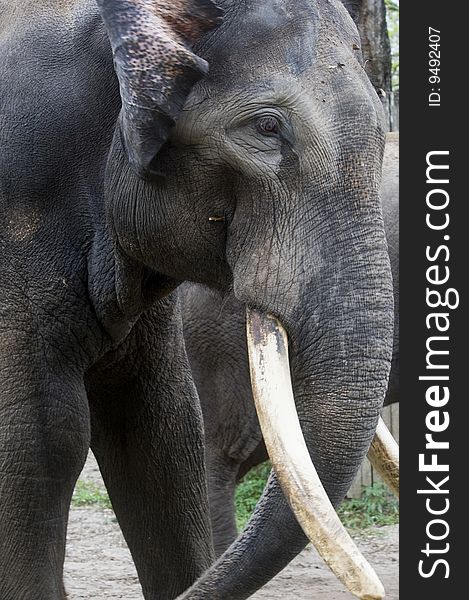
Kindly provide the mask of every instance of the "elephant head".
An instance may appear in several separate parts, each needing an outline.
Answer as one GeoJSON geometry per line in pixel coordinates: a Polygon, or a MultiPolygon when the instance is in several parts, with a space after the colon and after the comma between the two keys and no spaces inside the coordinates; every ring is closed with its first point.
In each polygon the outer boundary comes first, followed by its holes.
{"type": "MultiPolygon", "coordinates": [[[[225,17],[218,29],[219,13],[209,1],[181,0],[170,11],[150,0],[99,1],[113,47],[123,104],[108,161],[106,177],[106,208],[121,271],[146,270],[144,295],[151,297],[155,289],[189,279],[234,295],[247,306],[253,385],[275,469],[247,529],[184,598],[245,598],[281,569],[307,543],[297,518],[333,568],[355,594],[366,599],[382,596],[382,586],[341,529],[332,507],[340,503],[373,439],[386,389],[391,357],[393,321],[392,283],[379,198],[380,176],[385,134],[381,103],[365,72],[357,29],[345,8],[336,0],[222,0],[225,17]]],[[[120,290],[127,298],[132,289],[120,290]]]]}

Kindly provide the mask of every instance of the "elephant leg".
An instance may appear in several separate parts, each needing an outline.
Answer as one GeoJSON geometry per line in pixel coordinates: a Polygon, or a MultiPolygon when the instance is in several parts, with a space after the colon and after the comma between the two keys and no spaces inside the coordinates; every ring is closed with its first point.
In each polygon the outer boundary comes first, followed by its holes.
{"type": "Polygon", "coordinates": [[[131,391],[123,419],[107,421],[96,414],[92,414],[92,449],[97,460],[117,518],[134,560],[145,599],[169,600],[178,596],[208,567],[212,559],[208,518],[208,508],[204,509],[205,481],[197,473],[197,454],[203,453],[203,448],[193,445],[194,438],[190,416],[185,411],[176,409],[174,413],[163,415],[154,413],[153,398],[138,398],[138,415],[134,410],[135,395],[131,391]]]}
{"type": "Polygon", "coordinates": [[[265,462],[269,459],[268,453],[263,438],[259,443],[252,453],[247,456],[240,466],[237,478],[238,483],[250,470],[259,465],[265,462]]]}
{"type": "Polygon", "coordinates": [[[239,468],[239,463],[228,457],[207,447],[207,462],[209,497],[214,547],[217,558],[227,549],[237,536],[237,530],[235,512],[235,491],[239,468]]]}
{"type": "MultiPolygon", "coordinates": [[[[88,383],[91,413],[92,433],[91,447],[97,460],[117,518],[132,555],[146,600],[171,600],[184,591],[208,568],[214,558],[212,546],[204,463],[204,444],[201,412],[181,341],[168,339],[166,348],[160,353],[156,342],[146,347],[138,346],[130,353],[128,368],[123,360],[116,366],[94,374],[88,383]]],[[[135,333],[136,340],[149,339],[139,328],[135,333]]]]}
{"type": "MultiPolygon", "coordinates": [[[[84,464],[89,446],[89,412],[83,383],[64,373],[53,374],[49,360],[37,361],[33,356],[14,352],[10,338],[7,343],[10,352],[0,352],[0,599],[5,600],[63,600],[65,596],[62,578],[69,507],[75,483],[84,464]]],[[[1,331],[0,348],[8,335],[1,331]]]]}

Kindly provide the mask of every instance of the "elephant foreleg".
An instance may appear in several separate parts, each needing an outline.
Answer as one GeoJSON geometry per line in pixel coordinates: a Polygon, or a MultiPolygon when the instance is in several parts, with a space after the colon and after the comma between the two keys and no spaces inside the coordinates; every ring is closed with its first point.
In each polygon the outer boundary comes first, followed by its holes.
{"type": "Polygon", "coordinates": [[[208,567],[213,559],[204,465],[204,445],[201,413],[182,345],[167,331],[169,338],[162,340],[160,350],[158,341],[141,347],[140,340],[150,340],[151,328],[145,331],[145,323],[138,323],[133,342],[129,344],[128,354],[117,363],[93,374],[88,384],[92,422],[92,449],[96,457],[116,515],[134,560],[145,598],[149,600],[170,600],[175,598],[194,582],[208,567]]]}
{"type": "Polygon", "coordinates": [[[43,352],[26,354],[24,350],[33,346],[31,337],[19,344],[13,334],[2,331],[0,337],[0,386],[0,599],[5,600],[63,600],[65,596],[62,579],[67,522],[70,502],[76,480],[83,466],[89,446],[89,416],[84,385],[70,374],[56,371],[43,356],[43,352]]]}

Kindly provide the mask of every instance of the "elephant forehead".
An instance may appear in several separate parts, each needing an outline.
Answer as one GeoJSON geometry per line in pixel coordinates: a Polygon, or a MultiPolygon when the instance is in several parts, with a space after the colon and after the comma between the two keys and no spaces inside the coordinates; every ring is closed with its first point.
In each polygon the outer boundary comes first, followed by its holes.
{"type": "Polygon", "coordinates": [[[227,68],[238,72],[244,68],[257,68],[268,67],[268,63],[280,65],[291,72],[299,72],[311,65],[314,57],[317,18],[317,11],[314,2],[288,2],[284,0],[260,0],[256,1],[243,1],[236,3],[227,3],[225,18],[221,27],[209,37],[208,43],[203,42],[197,51],[210,62],[212,74],[222,69],[226,73],[227,68]]]}
{"type": "Polygon", "coordinates": [[[348,13],[340,2],[333,0],[243,0],[236,2],[224,0],[225,18],[222,26],[202,41],[196,51],[209,62],[212,82],[218,79],[228,82],[230,78],[265,76],[274,73],[289,73],[295,76],[300,76],[311,71],[319,63],[330,59],[332,55],[348,53],[352,47],[358,47],[359,37],[355,26],[348,13]]]}

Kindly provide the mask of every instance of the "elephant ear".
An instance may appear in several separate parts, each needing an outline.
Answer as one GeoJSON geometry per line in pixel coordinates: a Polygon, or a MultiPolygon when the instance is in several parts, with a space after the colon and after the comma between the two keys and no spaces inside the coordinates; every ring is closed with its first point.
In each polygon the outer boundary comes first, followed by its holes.
{"type": "Polygon", "coordinates": [[[205,33],[221,22],[222,12],[211,0],[174,0],[170,2],[159,0],[96,0],[112,47],[115,70],[119,81],[122,104],[120,123],[124,145],[130,164],[140,174],[144,174],[160,148],[168,137],[169,131],[182,109],[192,86],[208,72],[208,63],[191,51],[192,46],[205,33]]]}

